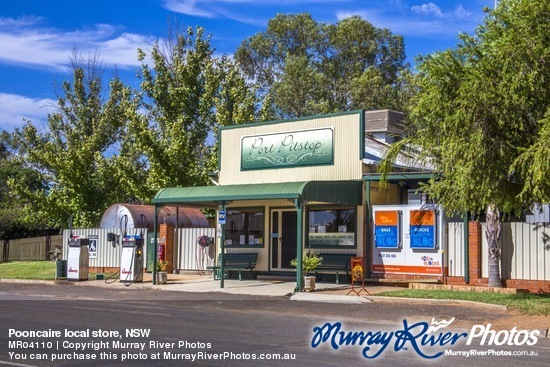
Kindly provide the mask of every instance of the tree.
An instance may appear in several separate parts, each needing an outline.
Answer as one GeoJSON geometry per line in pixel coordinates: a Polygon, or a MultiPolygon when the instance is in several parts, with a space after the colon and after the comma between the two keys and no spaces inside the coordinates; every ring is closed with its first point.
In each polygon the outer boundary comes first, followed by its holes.
{"type": "Polygon", "coordinates": [[[245,40],[235,53],[235,58],[247,76],[258,83],[260,92],[265,104],[273,103],[273,107],[263,106],[264,110],[271,111],[279,118],[300,116],[357,109],[372,109],[389,108],[406,111],[409,88],[404,84],[412,79],[405,61],[404,43],[402,37],[392,34],[389,30],[376,28],[370,23],[356,16],[344,19],[335,24],[318,23],[307,13],[286,15],[280,14],[269,21],[267,30],[245,40]]]}
{"type": "Polygon", "coordinates": [[[478,213],[485,209],[489,250],[489,286],[502,286],[499,270],[501,213],[505,215],[520,212],[538,200],[550,199],[547,178],[550,173],[548,159],[549,115],[550,91],[548,87],[550,78],[550,3],[525,0],[502,0],[494,11],[486,10],[488,14],[483,24],[478,27],[474,36],[461,35],[459,47],[422,58],[418,66],[420,93],[414,101],[413,113],[409,122],[410,131],[408,137],[391,148],[380,169],[387,174],[391,168],[391,163],[398,151],[413,148],[421,150],[421,159],[429,160],[442,175],[430,181],[424,190],[451,212],[468,211],[478,213]]]}
{"type": "Polygon", "coordinates": [[[46,186],[45,182],[41,181],[37,172],[27,168],[17,154],[17,145],[13,135],[3,130],[0,136],[0,239],[9,239],[23,237],[34,233],[41,229],[44,229],[44,225],[38,218],[31,216],[25,216],[25,203],[19,201],[17,197],[8,186],[8,182],[13,181],[22,183],[32,191],[36,191],[43,190],[46,186]]]}
{"type": "MultiPolygon", "coordinates": [[[[12,180],[10,185],[21,201],[32,204],[29,214],[42,218],[51,226],[62,227],[66,224],[69,217],[73,215],[75,225],[81,227],[97,225],[102,213],[111,203],[139,198],[140,193],[120,184],[120,167],[135,163],[139,169],[139,161],[128,161],[129,155],[117,155],[118,143],[123,134],[128,114],[135,107],[130,90],[115,76],[109,83],[109,96],[105,97],[106,91],[103,81],[104,68],[97,55],[91,55],[86,61],[75,52],[70,63],[73,79],[62,83],[56,111],[47,116],[47,129],[43,132],[29,122],[24,126],[20,136],[26,167],[35,171],[40,177],[40,181],[47,182],[47,186],[41,190],[33,190],[23,182],[12,180]]],[[[131,176],[141,171],[135,167],[127,170],[123,175],[131,176]]]]}
{"type": "Polygon", "coordinates": [[[144,112],[134,114],[130,127],[131,132],[135,137],[136,148],[145,156],[148,166],[148,174],[146,184],[152,197],[162,187],[207,185],[208,181],[207,173],[216,167],[215,134],[219,126],[253,121],[256,101],[254,94],[232,62],[225,56],[214,60],[209,38],[204,36],[204,29],[200,28],[188,28],[183,32],[171,27],[169,36],[165,42],[155,44],[150,52],[151,68],[145,60],[147,55],[143,50],[139,50],[139,59],[143,62],[140,74],[141,82],[140,106],[144,112]]]}

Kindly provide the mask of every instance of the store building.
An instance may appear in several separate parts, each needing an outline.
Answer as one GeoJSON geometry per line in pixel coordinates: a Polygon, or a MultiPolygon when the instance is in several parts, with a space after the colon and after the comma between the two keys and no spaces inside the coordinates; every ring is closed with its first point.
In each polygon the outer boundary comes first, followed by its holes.
{"type": "Polygon", "coordinates": [[[324,254],[342,254],[364,258],[367,271],[373,263],[369,237],[370,207],[374,205],[393,204],[407,204],[409,190],[414,190],[420,180],[428,178],[429,174],[415,163],[413,157],[401,156],[396,163],[397,176],[391,176],[389,185],[382,189],[369,175],[375,175],[375,166],[389,144],[399,137],[404,116],[399,112],[388,110],[366,112],[361,110],[336,114],[308,117],[289,120],[221,127],[219,139],[220,148],[219,167],[216,179],[218,186],[176,188],[166,188],[159,191],[152,202],[158,207],[165,205],[213,208],[225,213],[223,227],[218,228],[219,248],[228,253],[257,253],[256,271],[262,273],[285,273],[297,271],[297,288],[300,288],[300,272],[290,266],[290,261],[295,258],[301,259],[303,252],[312,250],[324,254]]]}

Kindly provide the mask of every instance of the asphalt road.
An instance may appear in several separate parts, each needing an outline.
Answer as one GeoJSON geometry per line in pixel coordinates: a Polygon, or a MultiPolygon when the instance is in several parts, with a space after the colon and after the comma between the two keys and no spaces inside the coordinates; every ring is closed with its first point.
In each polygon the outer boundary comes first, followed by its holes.
{"type": "MultiPolygon", "coordinates": [[[[480,345],[481,335],[466,346],[467,336],[472,334],[472,325],[480,324],[486,328],[488,322],[498,322],[507,312],[498,308],[404,302],[374,302],[360,305],[315,303],[290,301],[285,297],[261,297],[211,293],[190,293],[128,288],[124,289],[0,283],[0,366],[287,366],[354,366],[373,365],[408,366],[548,366],[550,359],[550,338],[535,335],[535,345],[527,345],[534,337],[527,331],[516,330],[509,341],[505,340],[514,330],[493,329],[498,343],[504,341],[504,345],[489,345],[490,329],[484,346],[480,345]],[[454,317],[455,321],[449,326],[429,334],[422,339],[424,326],[431,325],[432,318],[449,320],[454,317]],[[465,357],[444,355],[448,350],[491,354],[465,357]],[[331,326],[341,325],[340,332],[364,332],[360,334],[328,334],[327,322],[331,326]],[[505,356],[515,352],[539,354],[535,356],[505,356]],[[443,352],[442,356],[426,360],[418,354],[433,356],[443,352]],[[379,352],[376,358],[365,358],[363,353],[371,357],[379,352]],[[340,336],[354,336],[358,338],[344,339],[340,336]],[[521,346],[514,346],[514,336],[521,346]],[[452,345],[453,337],[458,340],[452,345]]],[[[482,332],[481,326],[475,332],[482,332]]]]}

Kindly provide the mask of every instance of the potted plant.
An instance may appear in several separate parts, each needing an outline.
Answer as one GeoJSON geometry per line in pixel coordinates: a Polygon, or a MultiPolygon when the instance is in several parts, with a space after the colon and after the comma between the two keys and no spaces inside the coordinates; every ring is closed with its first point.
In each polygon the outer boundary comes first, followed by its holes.
{"type": "MultiPolygon", "coordinates": [[[[309,292],[315,290],[315,276],[310,276],[310,273],[316,270],[322,263],[323,258],[319,256],[319,254],[315,252],[309,252],[304,255],[302,261],[302,267],[304,278],[304,289],[309,292]]],[[[291,266],[296,267],[299,265],[297,259],[293,259],[290,263],[291,266]]]]}
{"type": "Polygon", "coordinates": [[[157,265],[157,284],[166,284],[167,282],[167,273],[166,269],[168,264],[167,261],[162,260],[158,260],[157,265]]]}

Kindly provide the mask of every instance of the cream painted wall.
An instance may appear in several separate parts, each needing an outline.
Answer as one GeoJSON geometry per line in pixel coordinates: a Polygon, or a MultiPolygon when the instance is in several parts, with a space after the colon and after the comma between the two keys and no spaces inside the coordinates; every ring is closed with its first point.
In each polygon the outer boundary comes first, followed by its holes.
{"type": "Polygon", "coordinates": [[[360,112],[351,114],[320,117],[275,123],[257,124],[235,128],[221,129],[221,154],[219,178],[219,184],[226,185],[248,183],[268,183],[306,181],[317,180],[321,181],[344,180],[360,180],[362,176],[362,167],[360,138],[364,133],[361,129],[360,112]],[[241,141],[243,137],[312,130],[323,128],[332,128],[334,132],[333,141],[334,164],[329,165],[241,171],[241,141]]]}

